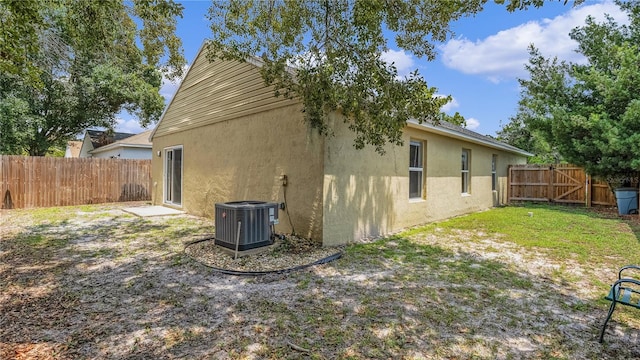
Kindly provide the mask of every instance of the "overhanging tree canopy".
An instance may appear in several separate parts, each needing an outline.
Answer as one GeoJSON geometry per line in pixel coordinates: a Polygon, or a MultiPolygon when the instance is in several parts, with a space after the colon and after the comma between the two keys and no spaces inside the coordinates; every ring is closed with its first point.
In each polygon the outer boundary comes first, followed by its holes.
{"type": "Polygon", "coordinates": [[[60,145],[88,127],[114,127],[115,115],[123,109],[137,115],[143,127],[158,120],[164,106],[164,100],[159,92],[163,75],[170,79],[180,76],[185,63],[180,40],[175,34],[176,17],[182,15],[182,6],[170,0],[103,0],[99,1],[83,0],[14,1],[6,0],[0,2],[0,27],[6,36],[0,46],[0,153],[42,155],[52,146],[60,145]],[[136,18],[141,25],[139,29],[136,18]]]}
{"type": "MultiPolygon", "coordinates": [[[[300,98],[303,104],[305,121],[324,135],[332,134],[332,130],[327,122],[329,113],[339,109],[356,136],[355,147],[361,148],[369,144],[382,154],[385,143],[402,144],[402,130],[409,119],[437,122],[441,117],[440,108],[452,98],[436,96],[436,88],[428,86],[417,70],[404,78],[399,77],[395,65],[384,62],[381,55],[388,49],[389,33],[398,47],[415,55],[432,60],[435,56],[434,44],[446,40],[451,34],[449,24],[456,19],[477,13],[482,10],[487,0],[441,1],[403,0],[311,0],[307,1],[283,0],[232,0],[214,3],[209,12],[213,36],[209,44],[210,59],[243,60],[251,56],[260,56],[264,63],[261,72],[266,83],[275,87],[277,95],[300,98]]],[[[540,6],[544,0],[510,0],[507,5],[507,10],[523,9],[531,5],[540,6]]],[[[459,123],[464,120],[460,115],[444,119],[459,123]]]]}
{"type": "Polygon", "coordinates": [[[522,89],[518,118],[522,119],[529,129],[538,133],[561,154],[566,161],[582,166],[592,175],[610,179],[635,178],[640,168],[640,80],[640,3],[620,3],[628,13],[631,21],[629,25],[618,25],[610,16],[602,24],[589,17],[584,26],[573,30],[570,35],[578,44],[578,52],[584,55],[587,60],[585,64],[563,62],[556,59],[543,57],[538,50],[532,47],[530,62],[527,68],[530,74],[530,79],[520,81],[522,89]]]}

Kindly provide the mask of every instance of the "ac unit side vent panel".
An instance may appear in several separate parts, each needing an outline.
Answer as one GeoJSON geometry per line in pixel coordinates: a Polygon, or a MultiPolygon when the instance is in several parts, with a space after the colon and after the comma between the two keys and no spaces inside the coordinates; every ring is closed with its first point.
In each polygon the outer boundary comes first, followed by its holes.
{"type": "Polygon", "coordinates": [[[279,204],[259,201],[233,201],[235,202],[219,203],[215,203],[215,244],[231,249],[236,249],[236,241],[238,241],[238,250],[242,251],[269,245],[272,244],[273,236],[271,226],[278,223],[278,214],[279,204]]]}

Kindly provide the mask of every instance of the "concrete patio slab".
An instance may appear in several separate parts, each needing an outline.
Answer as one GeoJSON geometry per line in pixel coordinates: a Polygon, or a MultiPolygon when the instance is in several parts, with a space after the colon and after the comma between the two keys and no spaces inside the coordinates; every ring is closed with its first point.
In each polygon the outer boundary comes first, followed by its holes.
{"type": "Polygon", "coordinates": [[[135,207],[123,208],[122,210],[129,213],[142,217],[144,217],[174,215],[184,214],[186,212],[162,206],[144,206],[142,207],[135,207]]]}

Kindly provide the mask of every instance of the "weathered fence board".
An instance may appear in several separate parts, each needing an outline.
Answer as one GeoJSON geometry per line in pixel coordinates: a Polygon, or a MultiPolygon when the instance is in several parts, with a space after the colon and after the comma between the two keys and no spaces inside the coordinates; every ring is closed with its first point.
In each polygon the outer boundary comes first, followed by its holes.
{"type": "Polygon", "coordinates": [[[605,182],[594,180],[585,173],[584,169],[573,165],[564,164],[548,165],[526,164],[528,165],[513,165],[509,167],[509,201],[538,201],[581,204],[588,206],[598,205],[616,206],[616,201],[614,195],[605,182]]]}
{"type": "Polygon", "coordinates": [[[0,156],[0,192],[1,208],[25,208],[92,204],[110,202],[142,201],[151,200],[151,160],[79,158],[65,158],[14,156],[0,156]]]}

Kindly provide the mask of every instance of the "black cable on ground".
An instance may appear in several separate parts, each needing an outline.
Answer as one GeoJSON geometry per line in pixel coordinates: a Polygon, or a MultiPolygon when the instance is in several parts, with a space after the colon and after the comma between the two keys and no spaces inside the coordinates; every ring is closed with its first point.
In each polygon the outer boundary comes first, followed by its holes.
{"type": "Polygon", "coordinates": [[[208,237],[192,241],[185,243],[184,248],[185,249],[190,246],[198,243],[210,240],[215,240],[215,237],[211,236],[213,237],[208,237]]]}
{"type": "Polygon", "coordinates": [[[328,263],[341,258],[343,252],[338,252],[336,253],[311,263],[297,266],[291,268],[268,271],[241,271],[225,269],[212,266],[202,262],[190,255],[186,253],[186,248],[192,245],[202,242],[215,239],[213,237],[209,237],[207,238],[199,239],[186,243],[183,250],[183,253],[190,258],[200,264],[217,272],[229,275],[242,276],[256,276],[274,274],[282,274],[300,270],[313,266],[328,263]]]}

